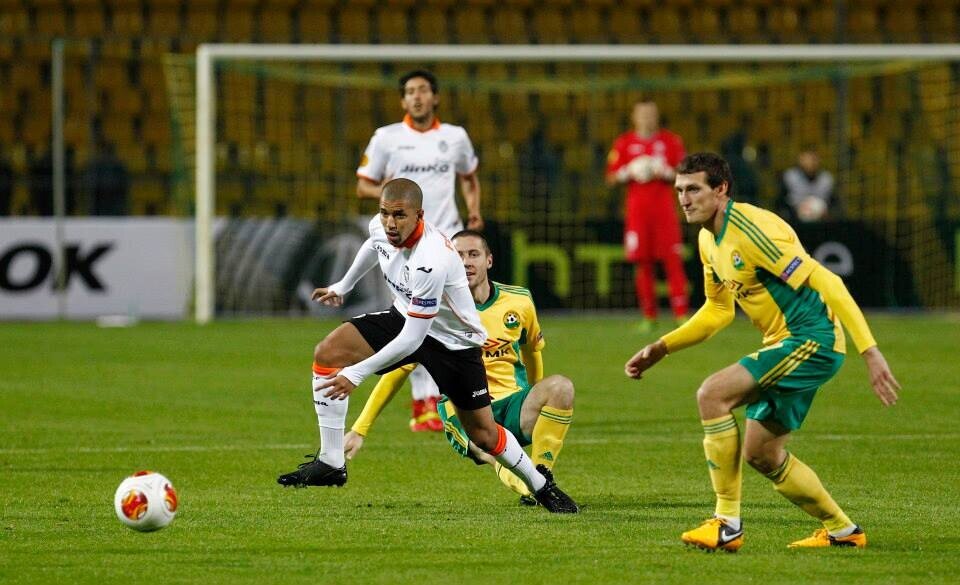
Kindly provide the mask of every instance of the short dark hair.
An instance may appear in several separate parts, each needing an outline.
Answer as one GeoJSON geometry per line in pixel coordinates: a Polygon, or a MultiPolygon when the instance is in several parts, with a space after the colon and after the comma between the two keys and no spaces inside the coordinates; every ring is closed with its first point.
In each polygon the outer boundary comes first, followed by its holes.
{"type": "Polygon", "coordinates": [[[486,253],[489,255],[491,254],[491,250],[489,244],[484,236],[479,232],[475,230],[468,229],[464,229],[459,231],[452,236],[451,240],[455,240],[462,237],[474,237],[480,239],[481,242],[486,253]]]}
{"type": "Polygon", "coordinates": [[[396,178],[387,182],[383,187],[381,191],[381,198],[386,201],[396,201],[403,200],[409,202],[417,209],[422,209],[422,201],[423,197],[421,189],[417,183],[409,179],[403,178],[396,178]]]}
{"type": "Polygon", "coordinates": [[[405,95],[405,87],[407,82],[414,78],[420,77],[426,79],[430,85],[431,91],[435,94],[439,93],[438,84],[436,76],[429,71],[422,69],[418,69],[409,72],[400,77],[399,82],[399,91],[401,96],[405,95]]]}
{"type": "Polygon", "coordinates": [[[727,161],[721,156],[711,152],[701,152],[688,155],[683,158],[675,170],[676,174],[692,174],[705,171],[707,178],[707,184],[715,189],[725,182],[728,186],[728,195],[732,193],[733,181],[731,169],[727,161]]]}

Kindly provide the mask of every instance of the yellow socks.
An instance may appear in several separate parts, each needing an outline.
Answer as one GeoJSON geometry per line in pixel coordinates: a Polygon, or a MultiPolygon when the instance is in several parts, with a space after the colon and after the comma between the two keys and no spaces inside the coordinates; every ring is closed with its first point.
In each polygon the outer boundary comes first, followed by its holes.
{"type": "Polygon", "coordinates": [[[366,402],[361,413],[353,425],[352,430],[363,436],[368,436],[375,421],[386,406],[403,385],[410,373],[418,364],[408,364],[381,376],[366,402]]]}
{"type": "Polygon", "coordinates": [[[498,478],[505,486],[522,496],[532,496],[531,492],[523,480],[497,461],[494,466],[494,470],[498,478]]]}
{"type": "MultiPolygon", "coordinates": [[[[551,470],[562,448],[564,439],[572,419],[573,409],[560,409],[548,406],[543,406],[533,428],[532,435],[531,459],[534,466],[542,464],[551,470]]],[[[498,463],[494,465],[494,470],[499,480],[510,489],[522,496],[531,496],[531,492],[523,480],[510,470],[498,463]]]]}
{"type": "Polygon", "coordinates": [[[541,409],[532,432],[532,441],[531,454],[534,465],[542,464],[551,470],[562,448],[564,439],[572,419],[573,409],[560,409],[545,405],[541,409]]]}
{"type": "Polygon", "coordinates": [[[812,516],[820,520],[830,533],[836,533],[854,525],[826,490],[813,470],[794,456],[788,453],[787,458],[779,468],[766,476],[773,481],[774,489],[790,501],[812,516]]]}
{"type": "Polygon", "coordinates": [[[735,417],[731,414],[721,417],[702,421],[705,436],[703,444],[712,484],[717,497],[715,515],[729,519],[740,518],[742,467],[739,430],[735,417]]]}

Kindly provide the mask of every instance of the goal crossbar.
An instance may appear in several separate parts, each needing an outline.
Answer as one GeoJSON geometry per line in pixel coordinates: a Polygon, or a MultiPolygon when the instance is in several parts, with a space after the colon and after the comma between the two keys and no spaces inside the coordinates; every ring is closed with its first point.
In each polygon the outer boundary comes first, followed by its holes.
{"type": "Polygon", "coordinates": [[[196,101],[195,321],[205,324],[214,318],[215,299],[213,223],[215,206],[215,134],[216,97],[214,76],[217,62],[225,60],[262,60],[356,62],[663,62],[687,61],[706,62],[842,62],[892,60],[960,60],[960,44],[709,45],[341,45],[253,44],[202,44],[196,50],[196,101]]]}

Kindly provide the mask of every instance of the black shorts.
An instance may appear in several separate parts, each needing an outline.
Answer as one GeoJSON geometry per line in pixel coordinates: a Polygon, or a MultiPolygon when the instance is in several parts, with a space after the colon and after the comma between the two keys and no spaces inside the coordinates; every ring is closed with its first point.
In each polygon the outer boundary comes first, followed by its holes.
{"type": "MultiPolygon", "coordinates": [[[[427,336],[419,348],[402,360],[376,373],[381,375],[406,364],[418,363],[425,367],[437,384],[439,391],[450,399],[458,409],[469,410],[476,410],[490,405],[490,396],[480,348],[457,350],[450,349],[434,338],[427,336]]],[[[378,351],[397,336],[404,326],[405,318],[392,306],[390,310],[364,314],[354,317],[349,320],[374,350],[378,351]]]]}

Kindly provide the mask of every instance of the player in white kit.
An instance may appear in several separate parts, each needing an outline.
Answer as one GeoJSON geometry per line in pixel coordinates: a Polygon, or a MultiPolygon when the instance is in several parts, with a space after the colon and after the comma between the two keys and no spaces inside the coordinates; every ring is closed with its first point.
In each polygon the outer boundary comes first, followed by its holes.
{"type": "Polygon", "coordinates": [[[277,479],[282,486],[343,486],[347,479],[343,441],[349,394],[369,375],[386,372],[407,363],[417,362],[426,368],[453,405],[469,440],[523,480],[539,503],[553,513],[578,513],[579,506],[556,485],[549,469],[542,465],[535,467],[512,433],[494,422],[481,350],[486,336],[471,293],[462,261],[451,241],[434,226],[423,220],[422,193],[416,183],[407,179],[393,179],[382,190],[379,216],[371,219],[368,237],[345,276],[338,283],[313,291],[314,300],[331,306],[341,306],[344,295],[377,263],[395,300],[389,310],[356,316],[327,335],[315,348],[313,370],[313,399],[320,427],[321,447],[312,459],[277,479]]]}
{"type": "MultiPolygon", "coordinates": [[[[357,195],[363,199],[379,199],[382,183],[394,178],[408,178],[418,183],[424,194],[423,207],[426,219],[449,237],[463,229],[455,197],[458,176],[467,211],[467,228],[480,231],[484,228],[480,207],[480,187],[476,172],[478,160],[467,132],[461,127],[441,122],[435,113],[438,103],[438,89],[436,77],[428,71],[416,70],[403,75],[399,81],[401,105],[405,113],[403,121],[378,128],[366,148],[357,171],[357,195]]],[[[394,389],[402,385],[409,375],[411,379],[413,404],[410,428],[414,431],[443,431],[443,425],[436,409],[439,393],[435,382],[424,369],[411,364],[382,378],[379,384],[394,389]]]]}

